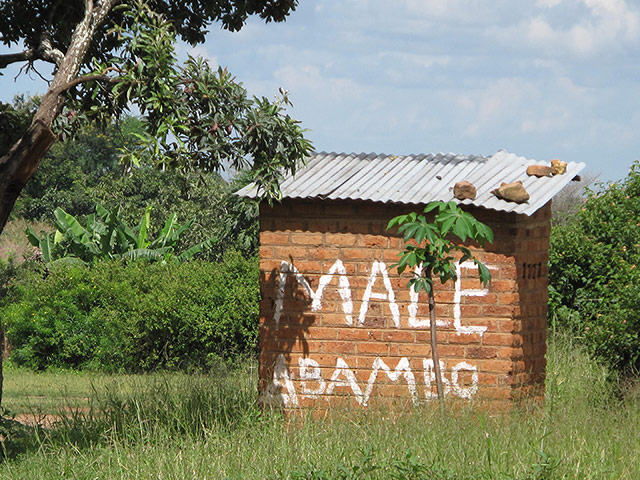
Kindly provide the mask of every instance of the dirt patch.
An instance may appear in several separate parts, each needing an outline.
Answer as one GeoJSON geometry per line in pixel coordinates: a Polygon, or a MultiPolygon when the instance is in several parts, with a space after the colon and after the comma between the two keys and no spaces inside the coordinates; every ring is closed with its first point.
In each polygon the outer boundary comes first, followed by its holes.
{"type": "MultiPolygon", "coordinates": [[[[50,413],[38,412],[20,413],[15,416],[15,421],[19,422],[25,425],[33,427],[38,426],[44,428],[50,428],[56,424],[66,419],[69,419],[79,415],[86,415],[90,413],[90,408],[85,406],[80,407],[66,407],[59,409],[59,413],[50,413]]],[[[39,396],[33,396],[30,398],[39,398],[39,396]]]]}
{"type": "Polygon", "coordinates": [[[45,414],[41,414],[29,413],[27,414],[19,414],[15,416],[15,421],[28,426],[33,427],[38,426],[44,428],[50,428],[57,423],[63,418],[59,415],[45,414]]]}

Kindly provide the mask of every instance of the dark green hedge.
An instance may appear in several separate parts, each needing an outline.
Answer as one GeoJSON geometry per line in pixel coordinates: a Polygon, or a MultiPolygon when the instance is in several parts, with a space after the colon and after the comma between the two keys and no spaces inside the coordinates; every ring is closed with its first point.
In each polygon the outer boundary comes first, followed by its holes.
{"type": "Polygon", "coordinates": [[[550,324],[554,328],[567,330],[575,336],[597,357],[619,370],[636,371],[640,368],[640,163],[634,163],[626,179],[607,185],[602,184],[592,191],[588,191],[585,203],[572,220],[552,229],[549,265],[549,304],[550,324]]]}
{"type": "Polygon", "coordinates": [[[136,372],[164,369],[206,368],[221,360],[256,354],[259,292],[257,259],[246,260],[238,253],[226,253],[221,263],[195,262],[163,265],[137,261],[126,265],[114,262],[101,262],[92,267],[60,266],[47,273],[32,270],[22,273],[15,278],[0,306],[0,312],[12,350],[10,358],[16,363],[38,370],[53,367],[136,372]]]}

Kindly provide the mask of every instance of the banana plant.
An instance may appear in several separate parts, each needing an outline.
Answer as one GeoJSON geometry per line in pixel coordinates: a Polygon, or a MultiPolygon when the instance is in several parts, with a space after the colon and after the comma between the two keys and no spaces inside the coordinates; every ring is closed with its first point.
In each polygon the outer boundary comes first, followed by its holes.
{"type": "Polygon", "coordinates": [[[163,261],[174,260],[179,262],[188,260],[204,250],[212,247],[216,240],[212,238],[191,247],[179,254],[174,251],[179,238],[193,225],[194,219],[182,225],[178,224],[176,214],[170,215],[164,226],[155,239],[150,238],[151,223],[150,216],[151,207],[147,207],[139,224],[133,229],[122,220],[119,207],[111,211],[100,205],[96,205],[96,213],[88,216],[85,227],[72,215],[59,208],[54,211],[56,234],[43,233],[39,236],[28,226],[26,233],[29,241],[42,252],[43,261],[47,264],[63,262],[73,262],[92,263],[96,261],[110,259],[135,260],[143,258],[153,261],[163,261]]]}

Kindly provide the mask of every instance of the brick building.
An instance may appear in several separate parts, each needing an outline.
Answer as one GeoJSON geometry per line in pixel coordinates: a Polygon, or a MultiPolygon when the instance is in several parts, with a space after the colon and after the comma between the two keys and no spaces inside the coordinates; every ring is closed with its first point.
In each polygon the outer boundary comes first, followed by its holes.
{"type": "MultiPolygon", "coordinates": [[[[459,180],[471,181],[477,189],[476,199],[459,201],[471,213],[494,230],[494,242],[483,249],[472,248],[476,255],[492,272],[492,283],[484,289],[471,262],[458,265],[458,281],[443,285],[435,281],[436,308],[440,362],[447,396],[468,399],[478,398],[500,400],[543,395],[546,345],[547,267],[552,197],[577,175],[585,164],[569,163],[564,174],[545,177],[527,176],[527,166],[539,163],[501,151],[490,157],[445,155],[395,156],[322,153],[312,156],[305,167],[282,183],[283,201],[272,206],[260,204],[260,265],[261,275],[259,392],[262,402],[292,408],[325,408],[331,405],[366,406],[384,401],[421,403],[436,397],[426,294],[417,294],[406,287],[411,271],[399,276],[392,266],[403,246],[402,237],[385,227],[392,217],[422,208],[430,200],[453,200],[452,186],[459,180]],[[519,204],[499,199],[491,192],[503,182],[521,180],[531,199],[519,204]]],[[[255,187],[249,185],[237,194],[255,198],[255,187]]]]}

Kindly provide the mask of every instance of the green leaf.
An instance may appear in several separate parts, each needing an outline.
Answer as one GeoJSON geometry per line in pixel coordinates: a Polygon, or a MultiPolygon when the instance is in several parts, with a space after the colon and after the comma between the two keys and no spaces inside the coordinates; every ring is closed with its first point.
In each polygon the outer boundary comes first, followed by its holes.
{"type": "Polygon", "coordinates": [[[160,247],[164,246],[167,242],[171,235],[177,223],[177,215],[173,212],[166,221],[164,226],[162,230],[159,234],[157,239],[152,243],[154,244],[158,243],[160,247]]]}
{"type": "Polygon", "coordinates": [[[58,244],[62,242],[64,238],[64,234],[58,230],[56,230],[54,234],[54,244],[58,244]]]}
{"type": "Polygon", "coordinates": [[[423,210],[424,213],[428,213],[440,207],[442,203],[443,202],[435,201],[434,202],[430,202],[423,210]]]}
{"type": "Polygon", "coordinates": [[[40,243],[40,239],[31,227],[32,226],[27,226],[27,228],[25,232],[28,239],[32,246],[39,247],[40,243]]]}
{"type": "Polygon", "coordinates": [[[489,284],[491,280],[491,274],[489,270],[483,263],[478,260],[474,260],[474,263],[477,265],[479,273],[479,277],[482,284],[485,286],[489,284]]]}
{"type": "Polygon", "coordinates": [[[418,229],[416,229],[415,234],[415,241],[419,244],[421,244],[425,238],[425,237],[427,233],[427,229],[425,225],[420,225],[418,229]]]}
{"type": "Polygon", "coordinates": [[[412,222],[405,225],[408,227],[403,231],[405,243],[411,240],[411,239],[416,240],[416,238],[423,227],[419,222],[412,222]]]}
{"type": "Polygon", "coordinates": [[[48,265],[52,260],[54,244],[49,233],[44,234],[39,246],[40,251],[42,252],[43,260],[48,265]]]}
{"type": "Polygon", "coordinates": [[[470,223],[468,219],[465,215],[461,215],[457,220],[453,228],[453,233],[464,242],[470,235],[471,233],[471,227],[470,223]]]}
{"type": "Polygon", "coordinates": [[[183,252],[177,257],[179,261],[186,261],[191,259],[197,254],[205,250],[213,247],[217,241],[217,237],[211,237],[211,238],[199,244],[195,245],[183,252]]]}
{"type": "Polygon", "coordinates": [[[405,216],[403,215],[401,216],[397,216],[391,219],[388,224],[386,228],[388,230],[399,224],[404,223],[403,220],[405,216]]]}
{"type": "Polygon", "coordinates": [[[442,223],[442,227],[440,231],[440,232],[444,237],[449,232],[452,226],[456,221],[456,217],[452,215],[450,215],[446,217],[446,218],[442,223]]]}
{"type": "Polygon", "coordinates": [[[150,224],[150,216],[151,206],[147,206],[144,214],[139,226],[139,231],[137,240],[136,245],[138,249],[146,248],[151,243],[147,241],[150,224]]]}
{"type": "Polygon", "coordinates": [[[162,247],[164,248],[151,249],[143,248],[139,249],[135,249],[125,253],[122,256],[123,259],[134,261],[140,259],[156,260],[163,259],[170,255],[174,250],[170,247],[162,247]]]}
{"type": "Polygon", "coordinates": [[[477,227],[478,234],[476,240],[482,243],[488,242],[493,244],[493,239],[494,237],[493,232],[490,227],[483,223],[477,222],[477,227]]]}
{"type": "Polygon", "coordinates": [[[73,215],[67,213],[59,207],[54,210],[54,215],[56,218],[60,230],[65,234],[69,236],[72,241],[79,243],[86,243],[90,237],[89,233],[78,221],[73,215]]]}

